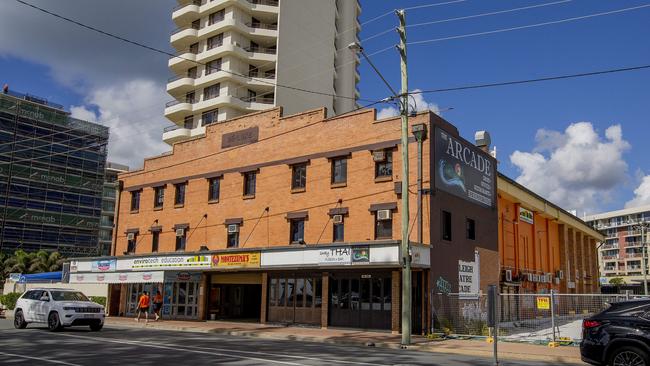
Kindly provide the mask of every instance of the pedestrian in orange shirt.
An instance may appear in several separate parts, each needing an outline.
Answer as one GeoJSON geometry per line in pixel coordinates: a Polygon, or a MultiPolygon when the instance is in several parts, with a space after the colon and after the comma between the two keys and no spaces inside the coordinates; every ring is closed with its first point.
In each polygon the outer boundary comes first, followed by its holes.
{"type": "Polygon", "coordinates": [[[159,290],[157,290],[155,297],[154,295],[153,303],[154,307],[155,321],[159,320],[160,318],[160,311],[162,307],[163,303],[163,298],[159,290]]]}
{"type": "Polygon", "coordinates": [[[145,317],[145,324],[149,323],[148,322],[148,317],[149,305],[150,299],[147,291],[144,291],[142,295],[141,295],[139,299],[138,306],[136,321],[139,322],[141,313],[143,313],[144,311],[145,317]]]}

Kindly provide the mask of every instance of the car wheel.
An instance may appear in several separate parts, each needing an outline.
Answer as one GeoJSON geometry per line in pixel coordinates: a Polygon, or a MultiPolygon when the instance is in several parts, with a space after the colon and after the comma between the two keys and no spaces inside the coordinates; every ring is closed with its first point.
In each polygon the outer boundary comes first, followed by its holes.
{"type": "Polygon", "coordinates": [[[59,313],[53,312],[49,314],[48,319],[48,329],[53,332],[59,331],[63,328],[62,327],[58,314],[59,313]]]}
{"type": "Polygon", "coordinates": [[[14,318],[14,327],[17,329],[25,329],[27,325],[27,323],[24,318],[23,314],[21,310],[17,310],[15,313],[14,318]]]}
{"type": "Polygon", "coordinates": [[[632,346],[625,346],[615,350],[610,357],[609,364],[611,366],[650,366],[647,353],[639,348],[632,346]]]}
{"type": "Polygon", "coordinates": [[[97,324],[91,324],[90,327],[91,331],[99,331],[103,328],[103,324],[99,323],[97,324]]]}

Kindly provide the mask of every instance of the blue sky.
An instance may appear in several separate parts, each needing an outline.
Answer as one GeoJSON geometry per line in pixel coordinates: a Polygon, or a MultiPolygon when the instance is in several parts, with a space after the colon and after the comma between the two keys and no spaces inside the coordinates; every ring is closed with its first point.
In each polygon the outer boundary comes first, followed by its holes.
{"type": "MultiPolygon", "coordinates": [[[[650,155],[650,146],[647,142],[650,89],[650,70],[562,81],[425,95],[426,101],[451,110],[442,112],[443,116],[458,127],[463,136],[471,141],[475,130],[489,129],[500,160],[500,170],[508,176],[521,179],[541,194],[555,199],[567,209],[601,210],[618,209],[635,197],[634,193],[650,170],[646,156],[650,155]],[[571,140],[565,132],[570,125],[582,121],[590,122],[599,138],[583,147],[559,143],[571,140]],[[525,155],[520,165],[515,165],[510,158],[514,151],[525,153],[539,152],[548,162],[532,164],[533,155],[525,155]],[[623,141],[613,142],[604,135],[611,125],[621,125],[623,141]],[[578,169],[575,161],[564,166],[562,156],[585,158],[586,171],[578,169]],[[558,131],[549,138],[535,141],[539,129],[558,131]],[[591,174],[600,160],[606,160],[608,171],[591,174]],[[539,165],[543,174],[533,172],[539,165]]],[[[650,64],[650,44],[646,41],[650,30],[650,7],[632,11],[517,31],[409,46],[409,89],[433,89],[480,83],[532,78],[646,64],[650,64]]],[[[99,112],[94,102],[111,98],[119,83],[127,83],[140,77],[165,84],[167,58],[90,34],[74,45],[64,45],[77,54],[75,59],[67,59],[54,48],[40,55],[36,48],[48,41],[52,48],[66,36],[86,31],[22,8],[11,1],[0,4],[0,24],[12,22],[11,17],[47,28],[30,36],[22,34],[20,42],[12,44],[0,35],[0,82],[7,82],[18,90],[32,92],[68,106],[84,106],[85,111],[99,112]],[[120,66],[120,75],[115,74],[113,67],[121,62],[121,53],[138,58],[135,66],[120,66]],[[81,60],[86,47],[89,61],[81,60]],[[102,46],[100,52],[89,44],[102,46]],[[56,61],[50,60],[50,54],[56,54],[56,61]]],[[[407,29],[410,42],[545,22],[641,5],[642,1],[606,1],[574,0],[566,3],[509,13],[418,27],[407,29]]],[[[168,36],[174,27],[169,14],[175,1],[144,1],[131,11],[150,15],[145,21],[141,14],[115,14],[121,6],[98,1],[92,13],[84,12],[78,0],[57,3],[35,0],[38,4],[149,44],[169,49],[168,36]],[[102,8],[111,15],[102,17],[102,8]],[[150,14],[152,6],[157,8],[156,14],[150,14]],[[147,31],[136,32],[136,26],[147,31]]],[[[397,7],[402,8],[435,3],[430,0],[409,1],[361,0],[363,25],[360,37],[367,54],[398,42],[394,32],[367,41],[363,39],[397,25],[397,17],[391,14],[371,22],[366,22],[397,7]]],[[[407,11],[407,22],[412,24],[548,3],[552,1],[468,1],[407,11]]],[[[389,93],[367,64],[362,61],[360,91],[364,99],[381,99],[389,93]]],[[[399,56],[392,49],[371,58],[395,88],[399,88],[399,56]]],[[[122,123],[153,123],[164,127],[163,104],[145,113],[121,119],[122,123]]],[[[140,101],[141,106],[155,104],[153,99],[140,101]]],[[[640,203],[649,203],[641,191],[640,203]]],[[[151,134],[152,143],[161,135],[151,134]]]]}

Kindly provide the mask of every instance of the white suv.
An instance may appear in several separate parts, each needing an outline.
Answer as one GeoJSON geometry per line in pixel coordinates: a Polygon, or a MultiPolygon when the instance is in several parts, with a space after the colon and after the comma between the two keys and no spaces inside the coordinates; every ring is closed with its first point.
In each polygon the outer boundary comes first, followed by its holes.
{"type": "Polygon", "coordinates": [[[14,316],[14,326],[18,329],[23,329],[30,323],[46,323],[50,331],[57,331],[67,326],[88,325],[92,331],[98,331],[102,329],[105,315],[103,306],[91,301],[80,291],[68,289],[44,288],[27,290],[17,301],[14,316]]]}

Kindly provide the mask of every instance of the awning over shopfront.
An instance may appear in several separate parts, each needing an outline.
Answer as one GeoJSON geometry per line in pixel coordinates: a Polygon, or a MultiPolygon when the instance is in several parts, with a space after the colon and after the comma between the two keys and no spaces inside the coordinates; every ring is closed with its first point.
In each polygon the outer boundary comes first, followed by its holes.
{"type": "Polygon", "coordinates": [[[116,283],[160,283],[164,282],[164,271],[146,271],[146,272],[106,273],[71,273],[69,283],[105,283],[109,284],[116,283]]]}

